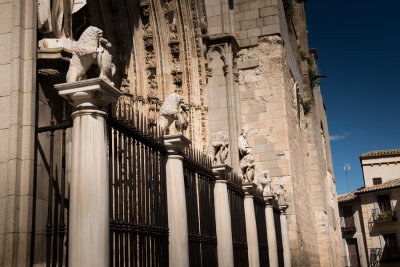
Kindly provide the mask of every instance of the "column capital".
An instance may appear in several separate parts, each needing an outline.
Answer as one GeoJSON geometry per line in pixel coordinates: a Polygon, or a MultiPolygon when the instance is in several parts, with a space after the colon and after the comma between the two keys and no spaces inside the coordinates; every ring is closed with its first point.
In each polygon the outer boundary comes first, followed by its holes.
{"type": "Polygon", "coordinates": [[[228,174],[232,169],[232,167],[226,164],[222,164],[224,165],[218,165],[212,166],[212,171],[214,175],[215,175],[217,180],[226,180],[226,177],[228,174]]]}
{"type": "Polygon", "coordinates": [[[242,188],[245,192],[245,194],[251,194],[257,187],[257,185],[255,183],[251,182],[249,183],[242,183],[242,188]]]}
{"type": "Polygon", "coordinates": [[[271,194],[269,195],[264,195],[264,201],[265,201],[267,206],[271,206],[272,208],[273,202],[274,198],[275,200],[275,195],[271,194]]]}
{"type": "Polygon", "coordinates": [[[182,134],[174,134],[172,135],[168,135],[164,136],[164,142],[166,147],[168,151],[168,153],[173,154],[180,153],[182,152],[184,148],[188,147],[191,143],[191,141],[182,134]]]}
{"type": "Polygon", "coordinates": [[[279,207],[279,211],[280,209],[281,214],[286,214],[286,209],[287,211],[288,205],[286,204],[280,204],[279,207]]]}
{"type": "Polygon", "coordinates": [[[120,95],[122,94],[120,90],[117,89],[100,78],[93,78],[95,79],[80,80],[82,81],[59,84],[54,86],[58,92],[60,96],[66,99],[72,105],[77,108],[105,108],[109,104],[117,101],[120,95]]]}

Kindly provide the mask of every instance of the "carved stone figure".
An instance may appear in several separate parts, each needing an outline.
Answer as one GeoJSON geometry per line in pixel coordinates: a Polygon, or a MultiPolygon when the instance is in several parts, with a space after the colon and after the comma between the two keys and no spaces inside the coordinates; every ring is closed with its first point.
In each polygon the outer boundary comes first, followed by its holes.
{"type": "Polygon", "coordinates": [[[122,95],[119,98],[116,105],[116,114],[118,119],[122,119],[123,118],[127,120],[131,120],[133,118],[134,112],[134,98],[129,89],[130,87],[130,82],[128,79],[124,78],[121,83],[121,87],[120,90],[122,91],[122,95]]]}
{"type": "Polygon", "coordinates": [[[251,183],[254,181],[255,169],[254,159],[252,155],[251,154],[244,156],[241,160],[239,164],[239,165],[242,172],[243,183],[251,183]]]}
{"type": "Polygon", "coordinates": [[[263,195],[268,195],[272,194],[272,189],[271,187],[272,179],[273,178],[269,177],[269,171],[265,170],[258,175],[257,180],[258,187],[263,190],[263,195]]]}
{"type": "Polygon", "coordinates": [[[92,64],[98,64],[100,71],[99,77],[103,79],[110,84],[115,85],[111,80],[115,72],[115,67],[112,61],[112,56],[109,51],[111,44],[106,39],[102,37],[103,31],[90,25],[83,33],[78,41],[74,43],[73,52],[66,78],[67,82],[74,82],[82,79],[92,64]]]}
{"type": "Polygon", "coordinates": [[[240,159],[241,159],[247,155],[251,155],[252,153],[251,147],[248,143],[246,138],[247,138],[250,129],[249,125],[245,125],[242,127],[242,131],[241,134],[238,139],[239,155],[240,159]]]}
{"type": "Polygon", "coordinates": [[[278,203],[282,203],[286,202],[286,195],[285,197],[286,190],[285,190],[283,185],[279,184],[278,184],[274,186],[273,194],[274,194],[278,202],[278,203]]]}
{"type": "Polygon", "coordinates": [[[183,102],[184,98],[180,95],[175,93],[171,93],[173,94],[168,95],[161,107],[160,110],[158,119],[157,123],[165,132],[165,134],[170,134],[171,131],[170,128],[174,121],[178,119],[178,115],[183,104],[183,102]]]}
{"type": "Polygon", "coordinates": [[[222,131],[220,132],[216,132],[212,137],[210,141],[210,148],[209,146],[210,155],[213,161],[212,162],[213,165],[220,165],[225,164],[225,160],[227,159],[229,150],[229,138],[222,131]]]}
{"type": "Polygon", "coordinates": [[[177,116],[177,120],[175,122],[175,126],[177,130],[183,134],[185,134],[186,131],[189,125],[189,115],[188,110],[189,112],[189,107],[186,105],[181,103],[180,108],[177,116]]]}

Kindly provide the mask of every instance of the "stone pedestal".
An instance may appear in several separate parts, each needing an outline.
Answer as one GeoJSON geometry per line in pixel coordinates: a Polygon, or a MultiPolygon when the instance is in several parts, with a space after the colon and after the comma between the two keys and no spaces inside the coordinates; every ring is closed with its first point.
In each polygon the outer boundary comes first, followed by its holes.
{"type": "Polygon", "coordinates": [[[255,189],[256,185],[252,183],[248,184],[243,184],[243,188],[245,192],[244,206],[245,212],[246,231],[247,239],[248,253],[249,267],[260,267],[259,254],[258,238],[257,231],[256,218],[254,204],[254,198],[252,194],[251,196],[251,191],[255,189]]]}
{"type": "Polygon", "coordinates": [[[230,209],[228,196],[226,175],[233,169],[227,165],[219,165],[213,167],[213,172],[216,177],[216,181],[214,189],[215,214],[216,224],[217,245],[218,261],[218,267],[230,267],[234,266],[233,249],[232,230],[230,209]]]}
{"type": "Polygon", "coordinates": [[[289,206],[285,204],[283,205],[279,205],[280,213],[281,211],[280,217],[282,236],[283,247],[284,261],[284,267],[291,267],[291,259],[290,246],[288,232],[287,219],[286,215],[287,217],[286,211],[288,207],[289,206]]]}
{"type": "Polygon", "coordinates": [[[281,267],[283,266],[279,266],[278,259],[278,254],[277,245],[276,234],[274,218],[273,209],[273,205],[272,201],[274,200],[274,195],[267,195],[263,197],[266,202],[266,206],[265,211],[266,218],[267,236],[269,255],[270,267],[281,267]]]}
{"type": "Polygon", "coordinates": [[[72,114],[73,119],[72,140],[72,167],[70,185],[69,218],[68,260],[70,266],[75,267],[81,266],[96,267],[108,267],[110,263],[109,254],[109,183],[107,153],[106,113],[100,109],[106,107],[109,103],[117,101],[120,91],[99,79],[91,79],[78,82],[55,85],[61,96],[67,99],[75,107],[79,109],[72,114]]]}
{"type": "Polygon", "coordinates": [[[164,142],[167,148],[169,154],[166,166],[167,191],[168,213],[169,239],[169,266],[184,267],[189,266],[189,247],[188,236],[187,215],[184,178],[183,157],[178,154],[186,147],[190,145],[190,141],[180,133],[176,135],[169,135],[164,137],[164,142]]]}

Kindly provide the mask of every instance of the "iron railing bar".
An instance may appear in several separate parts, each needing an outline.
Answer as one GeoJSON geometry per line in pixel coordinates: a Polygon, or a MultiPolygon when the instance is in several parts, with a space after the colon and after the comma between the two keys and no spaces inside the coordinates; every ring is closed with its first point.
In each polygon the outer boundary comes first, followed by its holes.
{"type": "Polygon", "coordinates": [[[73,127],[73,123],[71,122],[61,122],[61,123],[53,125],[45,126],[36,128],[35,131],[37,133],[41,133],[54,131],[61,130],[65,130],[73,127]]]}

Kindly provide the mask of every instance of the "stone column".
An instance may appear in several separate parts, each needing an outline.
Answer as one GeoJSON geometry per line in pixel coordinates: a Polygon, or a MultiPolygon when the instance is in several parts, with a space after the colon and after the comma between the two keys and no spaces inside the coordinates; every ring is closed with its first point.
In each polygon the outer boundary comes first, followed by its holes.
{"type": "Polygon", "coordinates": [[[168,214],[169,238],[169,266],[184,267],[189,266],[189,245],[188,236],[187,215],[184,178],[183,158],[179,153],[191,143],[188,139],[181,134],[174,135],[169,135],[164,137],[164,141],[168,151],[168,158],[166,166],[167,192],[168,214]]]}
{"type": "Polygon", "coordinates": [[[232,168],[226,165],[213,166],[213,172],[216,177],[216,181],[214,189],[215,214],[217,242],[218,264],[219,267],[230,267],[234,266],[233,249],[232,231],[231,218],[228,194],[226,175],[232,168]]]}
{"type": "Polygon", "coordinates": [[[67,99],[77,110],[72,115],[73,119],[72,140],[72,167],[70,184],[69,217],[68,261],[70,266],[75,267],[83,266],[94,267],[108,267],[110,263],[109,236],[109,183],[107,153],[107,141],[106,120],[107,114],[101,108],[106,107],[109,103],[117,101],[120,91],[99,79],[91,79],[77,82],[61,84],[55,86],[61,96],[67,99]]]}
{"type": "Polygon", "coordinates": [[[254,203],[254,196],[249,192],[257,186],[254,184],[243,184],[243,188],[245,192],[244,206],[245,212],[246,231],[247,239],[248,253],[249,267],[260,267],[259,256],[259,251],[256,219],[254,203]]]}
{"type": "Polygon", "coordinates": [[[291,257],[289,240],[287,222],[286,211],[288,207],[289,206],[285,204],[283,205],[279,205],[280,213],[281,211],[280,217],[282,236],[283,247],[284,261],[284,267],[291,267],[291,257]]]}
{"type": "Polygon", "coordinates": [[[269,255],[270,267],[279,267],[278,262],[278,254],[277,245],[276,234],[274,218],[273,209],[273,205],[274,195],[267,195],[263,197],[266,202],[266,206],[265,210],[266,218],[267,236],[269,255]]]}

